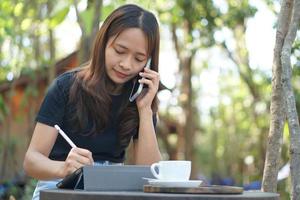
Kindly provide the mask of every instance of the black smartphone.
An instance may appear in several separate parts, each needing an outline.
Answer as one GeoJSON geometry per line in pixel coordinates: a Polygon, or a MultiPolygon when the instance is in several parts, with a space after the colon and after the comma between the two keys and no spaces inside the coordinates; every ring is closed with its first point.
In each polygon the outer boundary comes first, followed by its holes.
{"type": "MultiPolygon", "coordinates": [[[[129,99],[130,102],[133,102],[141,93],[144,85],[143,83],[139,83],[138,80],[142,77],[138,76],[136,77],[138,78],[135,78],[133,86],[129,99]]],[[[146,66],[145,64],[145,68],[148,68],[149,70],[151,62],[151,58],[150,57],[147,61],[146,66]]]]}

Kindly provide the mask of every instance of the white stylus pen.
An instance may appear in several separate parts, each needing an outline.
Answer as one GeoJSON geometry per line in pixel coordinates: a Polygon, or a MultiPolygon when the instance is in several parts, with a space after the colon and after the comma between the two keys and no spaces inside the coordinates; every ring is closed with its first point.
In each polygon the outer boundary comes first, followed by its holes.
{"type": "Polygon", "coordinates": [[[56,125],[54,126],[65,140],[69,143],[72,148],[78,147],[71,141],[71,140],[64,132],[58,125],[56,125]]]}

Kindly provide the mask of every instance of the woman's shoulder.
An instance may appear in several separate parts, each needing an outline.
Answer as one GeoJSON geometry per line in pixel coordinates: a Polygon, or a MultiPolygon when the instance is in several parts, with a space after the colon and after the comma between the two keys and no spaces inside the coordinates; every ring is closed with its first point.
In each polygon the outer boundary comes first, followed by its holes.
{"type": "Polygon", "coordinates": [[[74,70],[67,71],[59,75],[54,81],[54,83],[58,85],[58,87],[66,89],[69,89],[74,81],[75,79],[76,73],[80,70],[78,69],[72,69],[74,70]]]}
{"type": "Polygon", "coordinates": [[[70,70],[72,71],[67,71],[59,75],[56,79],[57,82],[62,83],[67,83],[73,80],[75,76],[78,71],[79,70],[70,70]]]}

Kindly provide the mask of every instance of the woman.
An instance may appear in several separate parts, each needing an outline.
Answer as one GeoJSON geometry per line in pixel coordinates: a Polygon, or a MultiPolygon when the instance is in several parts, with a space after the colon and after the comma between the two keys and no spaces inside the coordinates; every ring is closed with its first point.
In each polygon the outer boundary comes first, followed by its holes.
{"type": "Polygon", "coordinates": [[[103,23],[96,37],[90,61],[85,66],[61,75],[53,82],[49,88],[36,119],[37,123],[28,149],[25,156],[24,167],[26,174],[43,181],[39,181],[32,199],[39,199],[39,189],[55,188],[56,183],[64,177],[84,165],[101,164],[122,164],[125,158],[125,150],[133,137],[134,159],[136,165],[149,165],[161,159],[155,132],[157,105],[157,99],[156,95],[159,83],[158,65],[159,45],[159,29],[157,21],[153,14],[135,5],[124,5],[112,12],[103,23]],[[137,81],[146,86],[136,100],[130,103],[128,99],[137,75],[143,77],[137,81]],[[59,126],[78,147],[73,148],[60,136],[54,127],[55,123],[59,126]],[[151,61],[150,69],[143,69],[149,57],[151,61]]]}

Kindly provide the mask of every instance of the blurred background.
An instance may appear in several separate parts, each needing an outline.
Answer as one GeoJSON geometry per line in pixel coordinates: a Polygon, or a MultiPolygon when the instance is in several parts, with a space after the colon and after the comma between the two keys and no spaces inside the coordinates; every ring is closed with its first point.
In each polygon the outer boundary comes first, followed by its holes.
{"type": "MultiPolygon", "coordinates": [[[[0,185],[0,199],[31,199],[36,180],[26,177],[22,168],[22,162],[33,132],[35,117],[48,85],[58,75],[81,64],[89,59],[90,48],[94,37],[101,23],[112,10],[126,3],[135,3],[153,12],[160,22],[161,44],[159,70],[163,86],[158,95],[160,103],[157,134],[164,159],[184,159],[193,161],[192,179],[204,179],[209,184],[232,185],[241,186],[247,189],[260,189],[263,172],[266,146],[270,122],[269,107],[270,109],[273,49],[275,41],[277,15],[280,9],[280,0],[137,0],[133,1],[119,0],[0,0],[0,185]]],[[[281,155],[281,167],[278,177],[278,191],[283,199],[287,198],[290,190],[289,165],[289,132],[285,127],[281,155]]],[[[298,91],[300,87],[300,40],[298,36],[292,52],[293,75],[293,83],[298,111],[299,110],[300,98],[298,91]]],[[[127,153],[127,162],[130,163],[130,153],[127,153]]]]}

